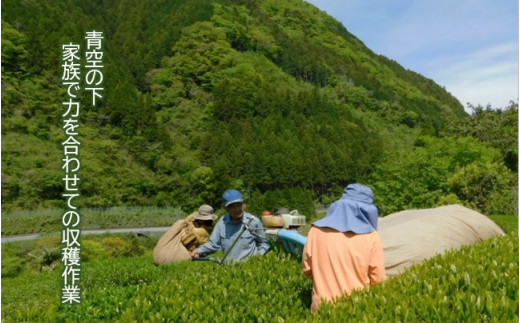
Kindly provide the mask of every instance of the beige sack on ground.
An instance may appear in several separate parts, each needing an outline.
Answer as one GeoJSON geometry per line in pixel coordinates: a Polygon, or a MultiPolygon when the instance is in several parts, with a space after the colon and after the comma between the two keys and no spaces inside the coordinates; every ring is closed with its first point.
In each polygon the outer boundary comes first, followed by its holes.
{"type": "Polygon", "coordinates": [[[431,209],[409,210],[394,213],[379,219],[378,230],[381,237],[384,249],[385,267],[387,276],[395,276],[413,264],[422,262],[424,260],[451,249],[457,249],[465,245],[469,245],[505,233],[494,222],[485,216],[475,211],[459,205],[449,205],[431,209]]]}
{"type": "Polygon", "coordinates": [[[194,218],[194,214],[192,214],[186,218],[176,221],[172,226],[159,240],[154,249],[153,255],[154,265],[163,265],[182,260],[190,260],[191,258],[188,250],[184,246],[181,241],[181,234],[182,230],[188,227],[188,224],[193,222],[194,218]]]}

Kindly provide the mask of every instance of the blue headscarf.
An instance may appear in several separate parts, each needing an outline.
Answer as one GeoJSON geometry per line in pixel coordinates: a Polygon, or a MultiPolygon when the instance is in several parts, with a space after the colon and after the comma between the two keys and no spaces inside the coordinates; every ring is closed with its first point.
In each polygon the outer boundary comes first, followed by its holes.
{"type": "Polygon", "coordinates": [[[361,184],[349,184],[344,190],[342,198],[332,203],[325,217],[313,223],[314,226],[321,227],[329,227],[341,232],[351,231],[358,234],[362,234],[371,232],[377,230],[378,214],[377,208],[373,203],[373,194],[371,189],[361,184]]]}

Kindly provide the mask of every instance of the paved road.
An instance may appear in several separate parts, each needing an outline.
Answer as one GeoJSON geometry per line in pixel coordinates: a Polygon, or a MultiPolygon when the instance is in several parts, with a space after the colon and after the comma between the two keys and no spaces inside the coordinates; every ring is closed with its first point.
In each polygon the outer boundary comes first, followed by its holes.
{"type": "MultiPolygon", "coordinates": [[[[91,234],[116,233],[122,233],[133,232],[137,234],[150,235],[157,234],[161,234],[167,231],[171,227],[167,226],[168,227],[144,227],[124,228],[102,229],[95,229],[83,230],[81,231],[82,235],[91,234]]],[[[38,233],[8,236],[1,236],[1,243],[4,243],[17,241],[32,240],[37,239],[43,236],[52,235],[58,235],[62,232],[57,232],[55,233],[48,233],[42,234],[38,233]]]]}
{"type": "MultiPolygon", "coordinates": [[[[139,234],[149,235],[158,234],[162,234],[168,230],[169,226],[163,227],[144,227],[124,228],[102,229],[94,229],[82,230],[81,232],[83,235],[88,234],[93,234],[114,233],[120,233],[133,232],[139,234]]],[[[28,234],[8,236],[1,236],[1,243],[11,242],[15,241],[32,240],[37,239],[43,236],[51,235],[51,233],[40,234],[39,232],[34,234],[28,234]]],[[[326,212],[327,208],[316,209],[317,212],[326,212]]],[[[54,234],[58,235],[62,232],[55,232],[54,234]]]]}

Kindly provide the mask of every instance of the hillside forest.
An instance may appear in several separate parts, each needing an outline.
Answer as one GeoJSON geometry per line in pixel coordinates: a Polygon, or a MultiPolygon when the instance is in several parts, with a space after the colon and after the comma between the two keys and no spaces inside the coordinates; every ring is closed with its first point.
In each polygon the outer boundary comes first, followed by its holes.
{"type": "Polygon", "coordinates": [[[344,185],[357,181],[372,188],[381,216],[403,209],[432,207],[456,202],[488,214],[518,214],[518,98],[512,98],[509,107],[483,107],[464,102],[464,106],[444,87],[372,51],[335,19],[302,0],[188,0],[129,0],[113,1],[91,0],[28,0],[22,1],[5,0],[1,2],[2,64],[1,123],[2,147],[2,212],[64,208],[63,188],[63,104],[67,92],[62,83],[62,44],[85,43],[85,31],[103,31],[104,95],[95,106],[89,104],[89,94],[82,90],[79,134],[81,163],[80,208],[102,208],[118,206],[178,206],[189,213],[205,202],[220,209],[222,192],[230,187],[243,191],[252,214],[285,206],[313,216],[316,207],[326,206],[340,197],[344,185]]]}

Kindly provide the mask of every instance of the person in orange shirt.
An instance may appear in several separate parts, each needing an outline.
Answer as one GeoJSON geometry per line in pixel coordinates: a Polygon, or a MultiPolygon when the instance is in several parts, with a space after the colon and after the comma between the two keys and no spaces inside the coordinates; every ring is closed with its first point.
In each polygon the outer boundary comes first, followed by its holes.
{"type": "Polygon", "coordinates": [[[342,198],[334,202],[330,207],[325,217],[313,223],[307,237],[303,252],[302,265],[304,274],[313,280],[311,312],[315,312],[323,300],[333,302],[339,297],[350,294],[352,290],[361,289],[368,285],[372,285],[386,279],[382,242],[377,231],[378,211],[373,202],[373,194],[371,189],[361,184],[350,184],[345,188],[342,198]]]}

